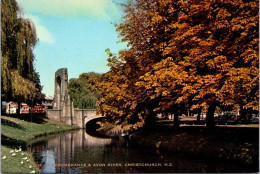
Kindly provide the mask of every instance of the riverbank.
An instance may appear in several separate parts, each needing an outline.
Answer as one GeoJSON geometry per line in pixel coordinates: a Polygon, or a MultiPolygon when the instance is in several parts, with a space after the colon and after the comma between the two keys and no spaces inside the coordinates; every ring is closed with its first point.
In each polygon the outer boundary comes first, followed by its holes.
{"type": "Polygon", "coordinates": [[[130,136],[130,139],[134,145],[150,148],[158,149],[162,151],[170,152],[188,155],[201,158],[212,160],[221,159],[219,160],[235,161],[239,163],[248,167],[250,171],[258,171],[259,151],[259,127],[216,127],[215,129],[209,130],[204,126],[183,126],[178,130],[168,127],[158,128],[155,130],[146,131],[142,131],[135,133],[130,136]]]}
{"type": "Polygon", "coordinates": [[[78,127],[69,125],[44,118],[39,118],[27,116],[15,117],[5,116],[1,116],[1,153],[2,163],[1,167],[3,173],[20,173],[41,172],[37,165],[34,161],[31,153],[30,153],[25,150],[27,146],[33,142],[35,138],[51,134],[56,134],[62,132],[70,131],[74,130],[79,129],[78,127]],[[20,151],[18,150],[20,146],[22,147],[20,151]],[[26,157],[26,160],[21,159],[26,157]]]}

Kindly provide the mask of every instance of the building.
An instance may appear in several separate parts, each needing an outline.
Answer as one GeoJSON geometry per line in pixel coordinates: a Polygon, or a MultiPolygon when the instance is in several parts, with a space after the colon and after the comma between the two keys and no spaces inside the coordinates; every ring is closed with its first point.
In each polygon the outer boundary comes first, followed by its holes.
{"type": "Polygon", "coordinates": [[[47,96],[46,94],[46,96],[43,102],[42,103],[42,107],[43,105],[45,109],[53,109],[53,99],[55,99],[51,96],[47,96]]]}

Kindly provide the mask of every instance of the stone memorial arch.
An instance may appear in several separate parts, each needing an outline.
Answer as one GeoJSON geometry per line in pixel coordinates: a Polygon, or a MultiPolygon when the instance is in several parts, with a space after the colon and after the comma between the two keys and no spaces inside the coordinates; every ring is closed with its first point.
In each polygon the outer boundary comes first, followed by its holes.
{"type": "Polygon", "coordinates": [[[58,110],[63,108],[65,101],[67,97],[65,96],[68,96],[69,98],[68,91],[68,79],[67,68],[62,68],[58,70],[57,70],[55,74],[54,85],[54,90],[55,88],[54,95],[54,109],[58,109],[58,110]]]}
{"type": "Polygon", "coordinates": [[[96,115],[96,110],[90,109],[74,109],[73,104],[73,102],[69,94],[68,87],[68,77],[67,68],[61,68],[56,71],[54,81],[54,94],[53,109],[50,109],[46,111],[46,116],[50,119],[58,121],[72,125],[76,125],[80,127],[81,128],[85,128],[86,124],[88,121],[102,117],[101,115],[96,115]]]}
{"type": "Polygon", "coordinates": [[[47,111],[47,116],[51,119],[52,119],[66,123],[72,125],[73,123],[73,118],[74,114],[73,107],[73,103],[70,97],[68,90],[68,77],[67,68],[61,68],[56,71],[54,81],[54,96],[53,109],[47,111]]]}

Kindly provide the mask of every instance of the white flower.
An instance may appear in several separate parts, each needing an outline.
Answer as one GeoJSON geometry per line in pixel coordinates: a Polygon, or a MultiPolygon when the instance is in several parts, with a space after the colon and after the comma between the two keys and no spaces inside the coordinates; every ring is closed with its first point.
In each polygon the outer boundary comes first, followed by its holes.
{"type": "Polygon", "coordinates": [[[31,164],[29,167],[30,168],[32,168],[31,164]]]}
{"type": "Polygon", "coordinates": [[[21,160],[21,164],[24,164],[23,160],[22,162],[21,160]]]}
{"type": "Polygon", "coordinates": [[[22,153],[20,154],[23,156],[26,154],[22,153]]]}
{"type": "Polygon", "coordinates": [[[15,150],[11,150],[10,153],[13,153],[14,151],[15,150]]]}
{"type": "Polygon", "coordinates": [[[6,159],[6,156],[3,156],[2,159],[6,159]]]}
{"type": "Polygon", "coordinates": [[[25,160],[28,159],[26,158],[28,157],[25,157],[21,159],[25,160]]]}
{"type": "Polygon", "coordinates": [[[35,170],[34,170],[29,173],[35,173],[35,170]]]}
{"type": "Polygon", "coordinates": [[[12,153],[11,157],[12,156],[16,156],[16,153],[12,153]]]}

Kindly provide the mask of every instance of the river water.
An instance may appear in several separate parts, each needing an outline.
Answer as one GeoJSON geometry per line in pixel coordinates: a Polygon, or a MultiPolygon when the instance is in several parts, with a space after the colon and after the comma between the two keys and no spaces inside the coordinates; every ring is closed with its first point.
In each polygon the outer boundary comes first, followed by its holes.
{"type": "Polygon", "coordinates": [[[163,153],[157,150],[153,150],[148,148],[143,148],[131,146],[127,140],[121,137],[119,138],[104,138],[92,136],[85,132],[82,128],[81,130],[60,135],[48,137],[41,141],[30,145],[27,149],[32,152],[35,160],[44,173],[100,173],[98,172],[119,173],[125,172],[136,173],[138,172],[143,173],[162,173],[166,172],[183,173],[187,172],[191,173],[210,172],[231,172],[235,173],[240,172],[246,172],[240,165],[218,161],[218,162],[213,159],[203,159],[193,158],[178,154],[178,155],[163,153]]]}

